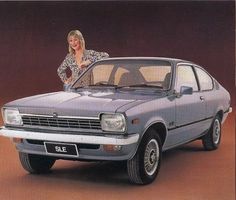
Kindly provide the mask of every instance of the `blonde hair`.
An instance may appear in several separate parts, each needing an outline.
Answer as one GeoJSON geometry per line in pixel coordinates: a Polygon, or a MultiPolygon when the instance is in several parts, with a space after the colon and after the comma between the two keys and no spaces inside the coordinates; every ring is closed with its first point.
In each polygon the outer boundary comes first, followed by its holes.
{"type": "MultiPolygon", "coordinates": [[[[85,41],[82,34],[79,30],[73,30],[69,32],[67,36],[67,40],[69,43],[69,37],[72,36],[73,36],[79,39],[80,45],[83,51],[84,49],[85,51],[85,41]]],[[[75,50],[74,49],[70,47],[70,46],[69,44],[68,49],[70,54],[74,54],[75,52],[75,50]]]]}

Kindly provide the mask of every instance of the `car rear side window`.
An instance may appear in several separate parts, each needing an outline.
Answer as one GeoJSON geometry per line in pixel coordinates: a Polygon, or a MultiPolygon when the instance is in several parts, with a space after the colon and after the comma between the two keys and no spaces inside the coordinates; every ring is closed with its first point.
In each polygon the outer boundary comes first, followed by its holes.
{"type": "Polygon", "coordinates": [[[199,90],[195,75],[193,70],[191,66],[188,66],[182,65],[177,67],[177,74],[176,89],[178,93],[180,91],[180,86],[185,86],[192,87],[194,92],[199,90]]]}
{"type": "Polygon", "coordinates": [[[206,72],[201,69],[197,67],[196,66],[195,70],[198,77],[199,82],[201,90],[204,91],[208,90],[212,90],[213,88],[213,83],[212,79],[206,72]]]}

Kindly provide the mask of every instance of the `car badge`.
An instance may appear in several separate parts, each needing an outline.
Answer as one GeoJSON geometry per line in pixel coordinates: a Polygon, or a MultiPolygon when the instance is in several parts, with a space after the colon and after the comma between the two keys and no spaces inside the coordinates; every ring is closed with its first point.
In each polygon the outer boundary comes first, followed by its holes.
{"type": "Polygon", "coordinates": [[[55,118],[59,116],[58,115],[55,111],[53,114],[54,119],[55,118]]]}

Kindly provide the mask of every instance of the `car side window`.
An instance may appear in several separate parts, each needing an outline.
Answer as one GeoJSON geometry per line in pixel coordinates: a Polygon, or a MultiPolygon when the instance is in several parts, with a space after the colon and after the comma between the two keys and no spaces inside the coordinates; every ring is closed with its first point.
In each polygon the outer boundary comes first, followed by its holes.
{"type": "Polygon", "coordinates": [[[179,92],[180,92],[180,90],[181,86],[185,86],[192,87],[194,92],[199,90],[195,75],[193,70],[191,66],[187,66],[183,65],[177,67],[176,86],[176,91],[179,92]]]}
{"type": "Polygon", "coordinates": [[[206,72],[201,69],[197,67],[196,66],[195,70],[198,77],[199,82],[201,90],[204,91],[208,90],[212,90],[213,88],[213,83],[212,79],[206,72]]]}

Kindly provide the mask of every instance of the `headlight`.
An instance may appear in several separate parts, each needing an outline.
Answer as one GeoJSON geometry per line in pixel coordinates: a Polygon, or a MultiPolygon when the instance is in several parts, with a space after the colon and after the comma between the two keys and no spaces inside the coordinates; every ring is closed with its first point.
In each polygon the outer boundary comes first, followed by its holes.
{"type": "Polygon", "coordinates": [[[103,131],[120,132],[124,132],[126,128],[125,118],[124,115],[120,114],[102,114],[101,119],[101,126],[103,131]]]}
{"type": "Polygon", "coordinates": [[[9,108],[4,108],[3,111],[3,119],[5,124],[10,125],[21,125],[23,124],[22,119],[18,110],[19,109],[9,108]]]}

